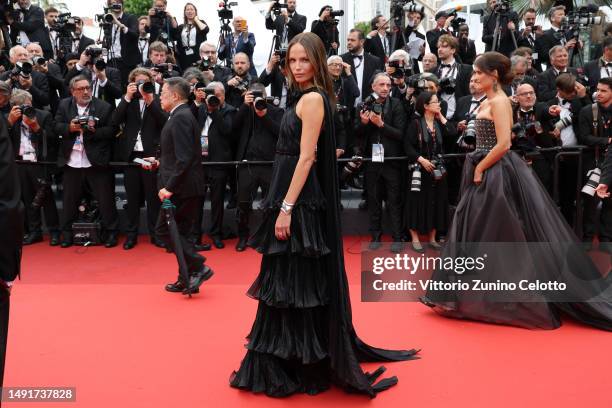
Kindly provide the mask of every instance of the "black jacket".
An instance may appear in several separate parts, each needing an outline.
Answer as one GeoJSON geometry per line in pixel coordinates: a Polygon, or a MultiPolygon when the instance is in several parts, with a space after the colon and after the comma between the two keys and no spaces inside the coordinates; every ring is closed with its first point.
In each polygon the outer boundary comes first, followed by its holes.
{"type": "MultiPolygon", "coordinates": [[[[518,35],[516,30],[513,32],[507,28],[507,22],[513,21],[517,29],[519,25],[519,19],[518,15],[515,11],[511,11],[507,17],[503,17],[500,19],[501,25],[501,37],[498,45],[495,51],[497,51],[509,57],[511,53],[515,50],[514,42],[512,37],[514,36],[514,40],[518,42],[518,35]]],[[[498,13],[488,13],[483,20],[483,33],[482,40],[485,44],[485,52],[492,51],[496,22],[498,13]]]]}
{"type": "MultiPolygon", "coordinates": [[[[115,105],[115,100],[122,97],[121,74],[119,70],[109,66],[105,68],[107,79],[107,84],[102,88],[98,98],[108,103],[114,107],[115,105]]],[[[87,67],[79,71],[76,66],[73,69],[67,72],[64,79],[64,84],[68,90],[69,83],[72,78],[78,75],[83,75],[91,80],[92,76],[92,70],[87,67]]]]}
{"type": "Polygon", "coordinates": [[[312,22],[311,27],[311,32],[317,35],[322,41],[325,47],[326,53],[329,55],[336,55],[338,51],[332,52],[331,45],[334,42],[339,43],[339,34],[337,26],[327,22],[323,22],[317,18],[317,19],[312,22]]]}
{"type": "Polygon", "coordinates": [[[438,49],[437,45],[439,37],[446,34],[450,34],[450,31],[445,29],[440,29],[436,27],[433,29],[426,32],[427,43],[431,52],[437,56],[438,56],[437,49],[438,49]]]}
{"type": "Polygon", "coordinates": [[[547,64],[547,67],[550,67],[550,58],[548,53],[550,49],[557,45],[561,45],[561,40],[560,35],[557,35],[555,31],[551,28],[544,31],[543,35],[537,38],[537,40],[539,43],[539,62],[547,64]],[[540,54],[541,50],[541,56],[540,54]]]}
{"type": "Polygon", "coordinates": [[[58,106],[61,99],[69,96],[64,81],[63,75],[61,71],[61,67],[55,63],[47,62],[48,70],[46,75],[49,86],[49,102],[53,115],[56,111],[58,106]]]}
{"type": "MultiPolygon", "coordinates": [[[[290,19],[287,24],[287,30],[288,42],[296,35],[301,33],[305,30],[307,22],[306,16],[301,15],[296,12],[295,11],[293,15],[290,19]]],[[[275,30],[277,35],[281,40],[283,33],[285,24],[284,23],[284,18],[281,16],[275,17],[274,20],[269,12],[266,18],[265,23],[266,29],[271,30],[275,30]]]]}
{"type": "MultiPolygon", "coordinates": [[[[598,58],[590,61],[584,65],[584,73],[587,78],[588,82],[588,87],[590,95],[597,90],[597,85],[601,77],[601,71],[603,64],[602,58],[598,58]]],[[[610,76],[612,76],[612,67],[607,67],[608,71],[610,72],[610,76]]]]}
{"type": "MultiPolygon", "coordinates": [[[[111,121],[112,109],[111,105],[97,98],[93,98],[90,104],[89,115],[98,118],[95,132],[83,131],[83,141],[87,157],[92,165],[96,167],[107,167],[110,160],[113,141],[115,134],[115,129],[112,125],[111,121]]],[[[70,132],[69,127],[71,120],[78,116],[78,111],[76,103],[72,97],[61,100],[55,118],[55,132],[62,140],[62,149],[63,157],[66,162],[69,160],[74,144],[79,132],[70,132]]]]}
{"type": "Polygon", "coordinates": [[[36,42],[41,43],[44,39],[45,35],[48,39],[48,34],[44,29],[44,12],[42,8],[32,4],[28,10],[24,12],[24,22],[15,21],[10,25],[11,31],[11,39],[13,44],[17,44],[21,31],[24,31],[27,35],[30,42],[36,42]]]}
{"type": "MultiPolygon", "coordinates": [[[[124,12],[119,20],[124,25],[128,28],[127,34],[120,30],[121,57],[124,63],[129,67],[134,67],[139,64],[140,54],[138,47],[138,40],[139,34],[137,16],[124,12]]],[[[118,57],[109,54],[109,59],[112,57],[118,57]]]]}
{"type": "Polygon", "coordinates": [[[537,53],[537,59],[534,58],[532,62],[532,66],[537,72],[542,72],[542,66],[543,56],[545,53],[548,57],[548,48],[544,52],[541,47],[542,45],[540,38],[542,36],[536,36],[535,41],[533,40],[533,36],[529,37],[523,36],[524,29],[519,32],[517,44],[520,47],[527,47],[531,49],[533,53],[537,53]]]}
{"type": "MultiPolygon", "coordinates": [[[[557,93],[555,82],[557,77],[557,73],[553,67],[549,67],[547,70],[538,75],[537,96],[538,101],[546,102],[555,97],[557,93]]],[[[576,76],[576,70],[570,67],[566,71],[576,76]]]]}
{"type": "Polygon", "coordinates": [[[275,97],[281,98],[282,94],[283,87],[287,85],[286,78],[282,74],[278,66],[275,66],[274,70],[268,74],[265,67],[262,71],[259,77],[258,81],[265,86],[270,86],[271,90],[270,94],[275,97]]]}
{"type": "MultiPolygon", "coordinates": [[[[456,70],[457,70],[455,78],[456,85],[454,94],[457,99],[470,94],[469,89],[469,83],[472,73],[472,66],[465,64],[459,63],[456,59],[456,70]]],[[[436,72],[437,77],[442,79],[441,75],[441,71],[440,66],[436,72]]]]}
{"type": "Polygon", "coordinates": [[[353,110],[356,98],[360,96],[356,81],[351,77],[341,77],[336,80],[333,80],[333,86],[334,92],[337,96],[337,104],[345,106],[348,108],[349,112],[353,110]]]}
{"type": "MultiPolygon", "coordinates": [[[[32,96],[32,102],[34,107],[38,109],[42,109],[46,106],[49,105],[50,99],[49,85],[48,81],[47,76],[39,72],[33,71],[31,75],[32,75],[32,85],[28,91],[32,96]]],[[[10,72],[5,72],[0,76],[0,80],[5,81],[10,78],[10,72]]],[[[14,88],[22,89],[17,80],[13,85],[14,88]]]]}
{"type": "Polygon", "coordinates": [[[145,107],[141,119],[140,99],[133,98],[129,104],[123,97],[114,111],[112,117],[112,123],[115,128],[123,126],[121,134],[117,141],[115,151],[115,156],[118,161],[128,161],[136,143],[139,131],[140,131],[143,148],[143,154],[147,157],[157,156],[159,148],[161,130],[165,124],[168,118],[168,114],[161,109],[159,98],[156,97],[150,105],[145,107]]]}
{"type": "Polygon", "coordinates": [[[192,64],[200,59],[199,50],[200,45],[207,40],[207,35],[209,32],[209,27],[203,20],[199,20],[206,25],[204,30],[199,30],[197,26],[193,25],[192,30],[195,30],[196,35],[195,40],[195,45],[191,46],[182,43],[182,32],[186,24],[179,25],[175,31],[174,29],[174,39],[176,42],[176,54],[178,65],[184,70],[192,66],[192,64]],[[190,55],[186,54],[190,51],[190,55]]]}
{"type": "Polygon", "coordinates": [[[234,116],[233,121],[234,134],[236,134],[238,138],[235,160],[239,161],[244,160],[265,160],[270,161],[274,160],[276,145],[278,138],[284,110],[268,104],[267,114],[260,118],[250,106],[243,103],[234,116]]]}
{"type": "MultiPolygon", "coordinates": [[[[55,133],[53,118],[49,112],[37,109],[36,112],[36,118],[40,128],[39,132],[35,133],[31,132],[31,138],[32,144],[35,150],[38,161],[57,159],[57,144],[58,140],[55,133]],[[46,144],[46,152],[44,152],[44,144],[46,144]]],[[[21,120],[18,120],[13,126],[9,128],[9,133],[14,151],[15,158],[18,159],[19,155],[21,140],[21,120]]]]}
{"type": "MultiPolygon", "coordinates": [[[[395,98],[388,97],[384,102],[383,115],[384,127],[380,128],[371,123],[364,125],[358,114],[355,120],[355,136],[361,152],[364,156],[371,157],[372,153],[372,144],[377,143],[382,143],[385,157],[400,156],[404,156],[404,132],[406,127],[407,121],[404,109],[400,101],[395,98]]],[[[400,162],[388,162],[393,166],[401,165],[400,162]]]]}
{"type": "Polygon", "coordinates": [[[403,39],[401,39],[401,34],[398,39],[398,33],[394,32],[388,33],[386,34],[388,43],[389,50],[388,54],[385,54],[384,47],[381,39],[378,33],[372,38],[366,38],[364,46],[365,51],[380,59],[384,63],[395,49],[394,47],[399,44],[400,48],[403,43],[403,39]]]}
{"type": "Polygon", "coordinates": [[[457,51],[457,55],[461,63],[472,66],[476,56],[476,49],[474,40],[467,39],[467,41],[463,40],[459,40],[459,47],[457,51]]]}
{"type": "Polygon", "coordinates": [[[210,161],[234,161],[233,147],[235,144],[237,136],[233,130],[233,122],[236,109],[231,105],[225,103],[222,107],[209,114],[206,105],[200,105],[197,111],[197,119],[200,133],[204,126],[208,115],[211,115],[212,121],[208,130],[209,148],[208,155],[205,160],[210,161]]]}
{"type": "Polygon", "coordinates": [[[170,115],[161,132],[160,139],[160,166],[158,172],[158,182],[160,188],[165,188],[179,198],[203,196],[205,192],[205,186],[201,152],[200,135],[200,128],[187,104],[183,104],[175,109],[170,115]]]}
{"type": "MultiPolygon", "coordinates": [[[[372,93],[371,85],[374,74],[378,71],[382,71],[384,68],[384,62],[365,51],[363,55],[364,59],[362,63],[364,66],[362,84],[358,84],[358,86],[361,90],[361,95],[362,99],[365,98],[372,93]]],[[[353,56],[351,53],[346,53],[341,56],[344,62],[348,63],[351,67],[352,78],[357,84],[357,79],[355,73],[355,68],[353,56]]]]}
{"type": "MultiPolygon", "coordinates": [[[[435,159],[427,150],[428,142],[431,143],[429,132],[424,136],[422,125],[422,118],[418,117],[411,120],[406,130],[406,135],[404,139],[404,149],[409,163],[415,163],[420,155],[429,160],[435,159]]],[[[437,154],[442,154],[446,153],[445,147],[455,141],[456,130],[449,120],[445,126],[438,120],[433,121],[441,131],[441,135],[436,135],[437,145],[436,151],[430,153],[437,154]]]]}

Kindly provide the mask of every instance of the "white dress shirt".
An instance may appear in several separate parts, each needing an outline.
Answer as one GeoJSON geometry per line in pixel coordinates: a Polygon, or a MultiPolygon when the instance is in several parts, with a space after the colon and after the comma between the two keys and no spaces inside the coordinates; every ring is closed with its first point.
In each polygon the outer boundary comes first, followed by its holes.
{"type": "Polygon", "coordinates": [[[355,76],[360,93],[359,94],[355,101],[355,108],[361,103],[362,99],[361,97],[362,93],[362,88],[364,72],[365,57],[364,56],[364,50],[362,49],[360,53],[352,55],[355,68],[355,76]],[[361,59],[356,57],[360,55],[361,59]]]}
{"type": "MultiPolygon", "coordinates": [[[[88,168],[92,166],[88,159],[83,140],[83,132],[82,130],[78,136],[77,136],[73,145],[69,160],[67,164],[73,168],[88,168]]],[[[83,107],[77,104],[78,115],[80,116],[86,114],[89,110],[89,106],[83,107]]]]}

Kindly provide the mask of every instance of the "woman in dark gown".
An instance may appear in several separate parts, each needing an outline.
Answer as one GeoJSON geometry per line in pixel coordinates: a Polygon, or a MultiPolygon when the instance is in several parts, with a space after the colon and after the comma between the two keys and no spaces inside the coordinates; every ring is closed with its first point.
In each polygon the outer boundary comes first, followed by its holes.
{"type": "MultiPolygon", "coordinates": [[[[534,297],[520,301],[499,301],[495,294],[454,291],[428,291],[422,301],[444,316],[532,328],[554,329],[560,326],[560,312],[565,313],[580,321],[605,330],[612,330],[612,299],[609,276],[604,279],[587,254],[582,250],[576,237],[535,175],[517,153],[509,150],[511,142],[512,111],[510,101],[500,88],[512,80],[509,58],[495,52],[487,52],[475,60],[473,77],[487,94],[487,101],[482,104],[476,120],[476,151],[467,155],[464,165],[460,199],[448,235],[446,244],[441,254],[442,258],[466,256],[465,248],[471,248],[475,253],[481,243],[511,243],[517,247],[523,244],[527,251],[502,253],[502,262],[476,272],[470,277],[489,282],[519,279],[547,281],[551,280],[566,283],[567,289],[562,298],[550,294],[534,293],[534,297]]],[[[456,282],[463,276],[457,271],[437,269],[432,276],[433,281],[456,282]]]]}
{"type": "Polygon", "coordinates": [[[362,342],[353,329],[347,279],[345,274],[340,221],[335,138],[330,97],[332,90],[331,79],[327,71],[324,47],[320,39],[312,33],[304,33],[295,37],[289,45],[287,54],[288,78],[293,93],[282,122],[276,153],[270,190],[264,202],[264,220],[248,244],[263,254],[260,272],[247,294],[260,302],[246,347],[248,351],[239,369],[230,376],[230,386],[278,397],[299,393],[315,394],[327,389],[333,383],[349,391],[367,394],[371,397],[396,383],[396,376],[376,381],[383,371],[383,366],[372,373],[363,373],[359,361],[397,361],[415,358],[416,350],[393,351],[374,348],[362,342]]]}

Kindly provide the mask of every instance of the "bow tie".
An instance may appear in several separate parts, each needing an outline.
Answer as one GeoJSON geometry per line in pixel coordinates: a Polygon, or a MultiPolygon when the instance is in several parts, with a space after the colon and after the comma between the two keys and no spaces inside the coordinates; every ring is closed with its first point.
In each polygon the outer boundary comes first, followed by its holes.
{"type": "Polygon", "coordinates": [[[442,64],[441,63],[440,68],[451,68],[451,65],[449,64],[442,64]]]}
{"type": "Polygon", "coordinates": [[[520,114],[525,116],[528,115],[533,114],[534,112],[533,108],[527,111],[522,110],[521,108],[520,113],[520,114]]]}
{"type": "Polygon", "coordinates": [[[363,59],[363,55],[357,55],[353,54],[353,59],[357,59],[361,60],[363,59]]]}
{"type": "Polygon", "coordinates": [[[472,99],[471,101],[471,105],[472,104],[480,105],[482,102],[482,100],[480,100],[472,99]]]}
{"type": "Polygon", "coordinates": [[[571,102],[570,100],[562,99],[560,99],[560,105],[570,104],[571,102]]]}
{"type": "Polygon", "coordinates": [[[605,67],[612,67],[612,62],[607,62],[609,63],[604,64],[605,67]]]}

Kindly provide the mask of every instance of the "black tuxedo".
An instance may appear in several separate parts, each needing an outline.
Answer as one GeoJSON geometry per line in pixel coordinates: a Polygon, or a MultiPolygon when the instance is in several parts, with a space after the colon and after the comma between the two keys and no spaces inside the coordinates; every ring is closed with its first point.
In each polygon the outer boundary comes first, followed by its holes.
{"type": "Polygon", "coordinates": [[[476,49],[474,40],[467,39],[467,41],[459,40],[459,47],[457,51],[457,55],[461,63],[472,66],[476,56],[476,49]]]}
{"type": "Polygon", "coordinates": [[[333,42],[339,43],[339,34],[338,30],[337,25],[323,22],[318,18],[312,22],[311,27],[311,32],[317,35],[322,41],[324,45],[327,55],[337,55],[338,49],[334,50],[330,47],[333,42]]]}
{"type": "MultiPolygon", "coordinates": [[[[287,24],[287,40],[290,41],[296,35],[301,33],[305,30],[307,22],[306,16],[301,15],[296,12],[294,12],[287,24]]],[[[268,13],[265,23],[266,29],[271,30],[275,30],[278,37],[279,41],[282,40],[283,33],[284,31],[285,21],[282,15],[281,16],[277,16],[273,19],[270,13],[268,13]]]]}
{"type": "Polygon", "coordinates": [[[36,42],[41,43],[44,39],[45,35],[48,39],[48,36],[44,29],[44,11],[39,7],[32,4],[29,9],[22,11],[24,15],[24,22],[15,21],[10,25],[11,31],[11,39],[13,44],[17,44],[21,31],[24,31],[27,35],[30,42],[36,42]]]}
{"type": "MultiPolygon", "coordinates": [[[[594,93],[597,89],[597,85],[601,77],[601,70],[604,65],[603,58],[598,58],[590,61],[584,65],[584,73],[587,78],[588,82],[588,87],[590,94],[594,93]]],[[[612,67],[607,67],[608,71],[610,72],[610,76],[612,76],[612,67]]]]}
{"type": "MultiPolygon", "coordinates": [[[[121,98],[122,92],[121,74],[118,69],[108,66],[105,69],[107,78],[107,82],[104,87],[99,87],[97,96],[96,97],[108,103],[114,107],[115,105],[115,100],[121,98]]],[[[86,67],[79,71],[76,65],[73,69],[67,72],[64,79],[64,83],[67,89],[71,79],[78,75],[83,75],[92,80],[92,68],[86,67]]],[[[97,79],[93,81],[92,86],[94,86],[97,79]]]]}
{"type": "Polygon", "coordinates": [[[138,21],[136,16],[124,12],[118,20],[129,29],[125,34],[122,30],[118,30],[116,25],[112,25],[113,39],[118,32],[121,49],[121,55],[114,55],[109,49],[109,65],[120,70],[123,89],[127,84],[130,71],[138,65],[141,60],[141,57],[138,45],[139,32],[138,27],[138,21]]]}
{"type": "MultiPolygon", "coordinates": [[[[160,142],[161,147],[160,164],[158,172],[159,188],[164,188],[173,193],[171,200],[176,207],[174,215],[179,231],[183,254],[191,274],[202,270],[205,259],[195,251],[193,244],[188,238],[190,233],[194,226],[201,198],[205,193],[204,175],[201,164],[201,154],[200,133],[198,124],[187,104],[182,104],[174,109],[170,114],[168,120],[161,131],[160,142]]],[[[169,237],[168,227],[163,212],[160,211],[155,230],[157,237],[162,239],[168,246],[172,247],[169,237]]]]}
{"type": "MultiPolygon", "coordinates": [[[[553,67],[549,67],[547,70],[538,75],[537,86],[537,97],[538,101],[545,102],[550,100],[556,96],[557,92],[555,82],[558,75],[556,71],[553,67]]],[[[576,76],[576,70],[570,67],[566,69],[566,71],[576,76]]]]}
{"type": "MultiPolygon", "coordinates": [[[[387,53],[385,53],[385,49],[382,41],[378,33],[372,38],[366,38],[364,46],[365,51],[380,59],[384,63],[395,49],[396,45],[398,44],[397,33],[393,32],[391,33],[387,32],[386,34],[387,48],[388,46],[387,53]]],[[[399,41],[400,47],[403,43],[403,39],[399,41]]]]}
{"type": "Polygon", "coordinates": [[[78,45],[77,53],[80,55],[84,52],[87,47],[96,43],[93,39],[81,34],[78,45]]]}
{"type": "MultiPolygon", "coordinates": [[[[456,67],[456,73],[455,77],[456,85],[454,94],[456,99],[457,99],[470,94],[469,89],[469,83],[472,73],[472,66],[455,61],[456,67]]],[[[442,79],[441,72],[441,65],[439,65],[436,74],[438,78],[442,79]]]]}
{"type": "MultiPolygon", "coordinates": [[[[32,103],[35,108],[42,109],[49,104],[50,100],[49,95],[49,83],[46,75],[33,70],[31,75],[32,81],[32,86],[27,90],[32,96],[32,103]]],[[[5,72],[0,76],[0,80],[5,81],[10,78],[10,70],[9,72],[5,72]]],[[[22,89],[17,80],[13,85],[14,88],[22,89]]]]}
{"type": "MultiPolygon", "coordinates": [[[[501,34],[495,51],[497,51],[509,57],[516,48],[513,42],[518,40],[518,36],[516,30],[512,31],[507,28],[507,23],[512,21],[518,29],[519,19],[517,12],[511,11],[507,17],[500,17],[501,30],[501,34]]],[[[492,51],[497,17],[498,13],[490,13],[483,18],[483,33],[482,40],[485,44],[485,52],[492,51]]]]}
{"type": "MultiPolygon", "coordinates": [[[[361,98],[364,99],[372,93],[371,85],[374,74],[378,71],[384,70],[384,62],[378,58],[364,51],[362,64],[364,65],[362,84],[358,84],[361,91],[361,98]]],[[[353,54],[349,53],[346,53],[341,56],[344,62],[348,63],[351,67],[352,78],[357,83],[357,79],[355,73],[355,66],[353,54]]]]}
{"type": "MultiPolygon", "coordinates": [[[[33,208],[32,203],[40,184],[38,180],[43,179],[49,181],[44,166],[22,164],[18,168],[22,194],[22,198],[26,208],[28,233],[42,234],[42,221],[40,208],[33,208]]],[[[52,160],[57,151],[54,147],[57,143],[54,127],[53,118],[48,111],[36,110],[36,119],[41,129],[36,133],[30,131],[30,139],[35,150],[37,161],[52,160]]],[[[48,190],[41,207],[44,211],[46,224],[50,232],[59,232],[59,219],[54,196],[52,190],[48,190]]],[[[18,120],[9,130],[10,135],[16,159],[23,159],[19,154],[21,145],[22,121],[18,120]]]]}
{"type": "Polygon", "coordinates": [[[5,120],[3,118],[0,122],[0,183],[2,187],[0,191],[0,228],[3,232],[0,236],[0,388],[3,384],[4,369],[9,319],[10,297],[8,289],[5,282],[13,282],[20,272],[21,255],[23,236],[23,209],[17,166],[14,161],[14,155],[5,120]]]}
{"type": "Polygon", "coordinates": [[[437,56],[438,54],[437,50],[438,48],[437,44],[439,37],[445,34],[450,34],[449,30],[436,28],[433,29],[426,32],[427,43],[431,52],[437,56]]]}
{"type": "Polygon", "coordinates": [[[54,115],[61,99],[68,96],[67,88],[65,85],[63,76],[61,68],[58,64],[49,62],[47,63],[48,71],[46,75],[49,86],[49,102],[52,114],[53,113],[54,115]]]}

